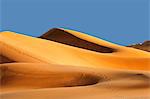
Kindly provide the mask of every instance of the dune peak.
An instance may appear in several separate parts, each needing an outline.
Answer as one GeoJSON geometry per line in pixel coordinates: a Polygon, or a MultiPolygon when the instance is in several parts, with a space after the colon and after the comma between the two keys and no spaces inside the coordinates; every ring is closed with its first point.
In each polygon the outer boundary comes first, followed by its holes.
{"type": "Polygon", "coordinates": [[[64,44],[65,44],[76,47],[89,50],[98,52],[103,53],[111,53],[116,51],[115,49],[100,45],[99,45],[95,43],[90,42],[81,38],[79,38],[76,36],[70,33],[65,31],[65,30],[57,28],[52,28],[54,29],[51,29],[47,32],[40,36],[39,38],[45,39],[57,42],[64,44]]]}

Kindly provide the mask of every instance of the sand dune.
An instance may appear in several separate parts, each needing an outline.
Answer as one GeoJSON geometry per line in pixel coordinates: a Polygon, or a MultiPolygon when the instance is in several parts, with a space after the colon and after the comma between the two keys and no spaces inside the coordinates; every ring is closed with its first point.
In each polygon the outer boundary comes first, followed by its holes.
{"type": "Polygon", "coordinates": [[[138,49],[139,49],[150,52],[150,40],[146,41],[145,41],[142,43],[130,45],[127,47],[132,47],[138,49]]]}
{"type": "MultiPolygon", "coordinates": [[[[2,54],[7,57],[18,62],[38,62],[51,63],[65,65],[81,66],[88,67],[96,67],[106,66],[112,68],[132,69],[141,70],[148,70],[149,58],[150,54],[147,52],[131,48],[129,48],[113,44],[87,35],[79,33],[79,32],[72,31],[68,33],[72,33],[85,40],[89,37],[89,41],[104,46],[112,48],[117,50],[116,52],[110,53],[102,53],[88,50],[59,43],[52,41],[45,40],[41,39],[18,34],[11,32],[2,32],[1,35],[1,42],[2,54]],[[138,61],[138,64],[135,62],[138,61]],[[19,58],[22,57],[24,58],[19,58]]],[[[65,30],[68,31],[70,30],[65,30]]]]}
{"type": "Polygon", "coordinates": [[[69,33],[64,30],[55,28],[53,29],[52,29],[46,33],[39,37],[41,38],[57,42],[73,46],[81,48],[86,49],[93,51],[104,53],[110,53],[115,52],[116,49],[110,48],[100,45],[98,45],[98,44],[87,41],[81,38],[79,38],[70,33],[69,33]]]}
{"type": "Polygon", "coordinates": [[[97,83],[99,81],[99,77],[97,77],[97,76],[87,72],[83,72],[78,70],[73,70],[73,68],[70,69],[65,67],[65,66],[40,64],[26,63],[13,63],[9,64],[2,64],[0,68],[2,73],[2,78],[1,80],[2,90],[0,91],[7,92],[14,90],[14,91],[24,89],[40,88],[44,88],[49,87],[47,88],[58,87],[63,87],[76,86],[89,85],[97,83]]]}
{"type": "Polygon", "coordinates": [[[28,99],[26,98],[33,99],[48,99],[48,97],[50,97],[54,99],[59,99],[62,97],[66,99],[84,99],[89,98],[89,99],[94,97],[94,99],[105,98],[112,99],[117,97],[120,99],[122,99],[122,97],[148,97],[149,95],[150,89],[149,76],[149,72],[133,71],[122,70],[103,68],[97,69],[85,68],[70,66],[53,65],[26,63],[13,63],[11,64],[5,64],[1,65],[1,70],[3,75],[2,76],[2,90],[1,90],[3,94],[1,96],[5,99],[28,99]],[[134,93],[136,94],[131,94],[130,92],[134,93]]]}
{"type": "Polygon", "coordinates": [[[145,51],[137,50],[139,49],[130,48],[114,44],[100,39],[87,35],[83,33],[71,30],[61,29],[54,28],[38,38],[36,38],[24,35],[18,34],[14,32],[5,31],[0,33],[0,46],[1,50],[0,57],[1,85],[1,95],[2,99],[49,99],[50,96],[53,99],[98,99],[102,98],[107,99],[121,99],[125,97],[128,99],[133,98],[141,98],[145,99],[150,97],[149,95],[150,89],[150,76],[149,72],[150,68],[149,65],[150,61],[150,53],[145,51]]]}

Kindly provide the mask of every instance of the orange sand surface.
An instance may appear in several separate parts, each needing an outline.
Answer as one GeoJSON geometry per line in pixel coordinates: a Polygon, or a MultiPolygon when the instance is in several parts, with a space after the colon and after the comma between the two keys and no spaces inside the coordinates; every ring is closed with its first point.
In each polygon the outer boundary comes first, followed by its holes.
{"type": "Polygon", "coordinates": [[[105,41],[101,39],[96,38],[83,33],[71,30],[64,29],[60,29],[55,29],[47,33],[41,38],[37,38],[20,34],[14,32],[6,31],[0,33],[0,75],[1,81],[0,94],[2,99],[150,99],[150,53],[148,52],[132,48],[122,46],[105,41]]]}

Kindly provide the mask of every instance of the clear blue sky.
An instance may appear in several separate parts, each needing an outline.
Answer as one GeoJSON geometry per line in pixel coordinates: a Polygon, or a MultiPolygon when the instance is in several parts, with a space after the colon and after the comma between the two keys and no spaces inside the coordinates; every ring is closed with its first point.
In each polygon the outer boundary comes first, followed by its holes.
{"type": "Polygon", "coordinates": [[[0,0],[1,2],[1,26],[0,31],[8,30],[33,36],[39,36],[43,33],[47,31],[51,28],[57,27],[61,27],[75,30],[83,32],[118,44],[125,45],[131,44],[144,41],[149,39],[149,19],[148,21],[149,15],[149,0],[0,0]]]}

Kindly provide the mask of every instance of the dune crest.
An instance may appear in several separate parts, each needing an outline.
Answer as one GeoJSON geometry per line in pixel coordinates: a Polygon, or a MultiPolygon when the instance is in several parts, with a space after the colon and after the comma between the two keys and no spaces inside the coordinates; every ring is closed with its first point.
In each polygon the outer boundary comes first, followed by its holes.
{"type": "Polygon", "coordinates": [[[56,28],[52,29],[47,32],[38,38],[41,38],[57,42],[69,45],[76,47],[77,47],[90,50],[103,53],[110,53],[115,52],[115,49],[110,48],[100,45],[93,43],[77,37],[72,34],[67,32],[67,31],[61,29],[56,28]]]}

